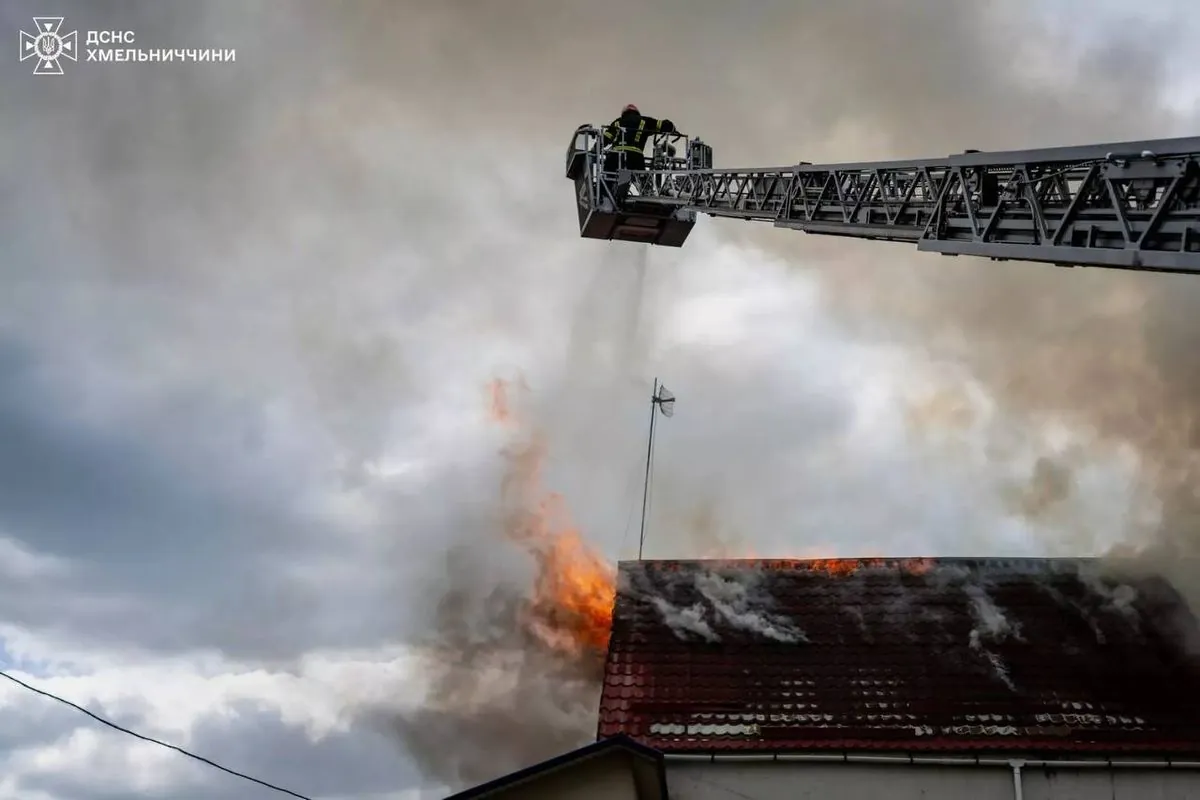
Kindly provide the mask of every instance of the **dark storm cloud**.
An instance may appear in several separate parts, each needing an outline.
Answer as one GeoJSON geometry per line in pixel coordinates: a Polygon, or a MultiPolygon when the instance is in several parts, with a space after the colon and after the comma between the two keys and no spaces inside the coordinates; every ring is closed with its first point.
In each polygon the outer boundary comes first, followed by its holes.
{"type": "Polygon", "coordinates": [[[18,593],[13,585],[0,590],[4,617],[11,622],[63,629],[80,638],[171,648],[218,645],[232,652],[288,655],[319,640],[341,644],[362,626],[342,621],[322,634],[314,598],[275,570],[280,558],[321,557],[329,546],[288,500],[310,488],[301,473],[270,483],[255,473],[257,451],[251,433],[260,421],[255,411],[199,390],[107,428],[83,422],[76,397],[61,392],[52,379],[57,365],[39,361],[29,349],[7,339],[0,342],[0,528],[39,554],[60,557],[70,573],[33,580],[18,593]]]}
{"type": "MultiPolygon", "coordinates": [[[[175,440],[165,442],[150,426],[140,441],[125,430],[93,430],[72,420],[78,410],[70,400],[37,380],[40,364],[11,342],[0,342],[0,437],[6,443],[0,458],[0,503],[6,528],[28,531],[47,553],[78,558],[117,572],[116,580],[128,579],[140,565],[127,563],[131,550],[157,562],[166,559],[188,561],[222,544],[206,533],[255,516],[253,508],[222,507],[250,499],[230,497],[229,487],[219,485],[225,476],[210,475],[203,484],[187,479],[186,470],[169,469],[162,444],[188,450],[188,430],[159,430],[175,440]]],[[[206,403],[198,398],[179,398],[193,405],[179,416],[190,416],[206,403]]],[[[231,533],[244,537],[245,529],[231,533]]]]}
{"type": "MultiPolygon", "coordinates": [[[[362,267],[392,250],[399,218],[377,212],[396,184],[354,185],[353,171],[371,166],[338,146],[290,93],[292,86],[313,92],[316,67],[289,49],[291,17],[232,4],[176,7],[136,4],[79,4],[58,10],[77,29],[134,29],[141,47],[239,46],[242,62],[210,69],[172,63],[149,70],[125,63],[106,70],[80,61],[58,84],[6,67],[4,91],[26,110],[4,120],[4,155],[21,154],[5,177],[21,187],[20,201],[4,219],[5,291],[0,297],[0,329],[21,337],[8,349],[3,389],[5,494],[0,509],[8,533],[36,549],[64,553],[76,559],[76,592],[108,599],[83,619],[63,614],[63,598],[25,596],[12,616],[24,622],[83,627],[98,636],[128,636],[158,647],[222,646],[232,652],[289,656],[298,647],[378,640],[404,629],[392,611],[343,613],[403,584],[404,563],[344,575],[362,548],[334,524],[309,518],[302,507],[340,470],[360,483],[363,465],[378,455],[395,403],[404,403],[408,387],[397,338],[364,320],[356,286],[378,298],[362,267]],[[287,425],[306,418],[325,430],[297,445],[287,425]],[[295,124],[275,125],[289,107],[300,110],[295,124]],[[302,582],[286,575],[297,565],[314,577],[302,582]],[[111,416],[97,423],[96,406],[111,416]]],[[[442,522],[410,504],[402,516],[428,533],[442,522]]],[[[35,5],[5,8],[19,24],[35,5]]],[[[401,420],[397,428],[420,431],[421,423],[401,420]]]]}

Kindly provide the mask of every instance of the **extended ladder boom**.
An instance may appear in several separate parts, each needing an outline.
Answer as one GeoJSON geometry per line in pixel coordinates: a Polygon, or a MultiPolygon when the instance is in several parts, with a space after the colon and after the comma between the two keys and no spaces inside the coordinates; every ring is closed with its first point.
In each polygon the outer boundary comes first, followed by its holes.
{"type": "Polygon", "coordinates": [[[650,170],[643,172],[606,172],[599,167],[586,176],[588,161],[602,168],[599,154],[577,164],[577,201],[595,200],[594,211],[607,211],[617,216],[609,235],[588,234],[581,206],[581,232],[585,236],[681,245],[697,213],[763,221],[809,233],[916,243],[920,251],[1059,264],[1187,273],[1200,272],[1200,137],[1003,152],[969,152],[936,159],[743,169],[711,169],[711,148],[698,140],[690,140],[685,158],[668,157],[665,142],[658,142],[650,170]],[[674,241],[656,241],[644,233],[653,219],[688,226],[674,241]],[[629,195],[618,205],[610,187],[629,181],[629,195]]]}

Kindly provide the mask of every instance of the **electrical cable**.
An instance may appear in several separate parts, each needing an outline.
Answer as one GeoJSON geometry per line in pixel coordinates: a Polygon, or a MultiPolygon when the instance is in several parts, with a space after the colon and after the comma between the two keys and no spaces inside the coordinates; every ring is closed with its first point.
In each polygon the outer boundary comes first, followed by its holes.
{"type": "Polygon", "coordinates": [[[100,716],[77,704],[44,690],[35,687],[1,670],[0,676],[30,691],[68,706],[100,723],[113,729],[139,739],[177,752],[226,773],[301,800],[314,800],[309,797],[229,768],[179,747],[136,732],[116,724],[100,716]]]}

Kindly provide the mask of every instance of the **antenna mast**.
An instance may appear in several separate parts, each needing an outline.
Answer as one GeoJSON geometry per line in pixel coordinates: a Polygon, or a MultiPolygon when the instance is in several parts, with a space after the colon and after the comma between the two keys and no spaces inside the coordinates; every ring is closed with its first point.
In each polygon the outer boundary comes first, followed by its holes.
{"type": "Polygon", "coordinates": [[[651,400],[651,409],[643,493],[643,503],[639,541],[638,560],[642,561],[647,515],[648,495],[652,461],[655,425],[655,411],[660,409],[664,416],[672,417],[675,399],[673,394],[658,382],[657,376],[654,380],[654,387],[651,400]]]}

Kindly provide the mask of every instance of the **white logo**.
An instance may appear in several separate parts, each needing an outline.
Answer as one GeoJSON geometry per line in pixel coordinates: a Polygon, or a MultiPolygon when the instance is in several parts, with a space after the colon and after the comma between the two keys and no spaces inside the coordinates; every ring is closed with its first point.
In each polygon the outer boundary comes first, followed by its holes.
{"type": "Polygon", "coordinates": [[[78,57],[77,30],[63,35],[59,33],[64,17],[33,17],[38,32],[34,35],[20,30],[20,61],[23,62],[30,58],[38,58],[38,63],[33,70],[33,74],[50,75],[63,74],[64,70],[58,59],[65,58],[76,62],[78,57]]]}

